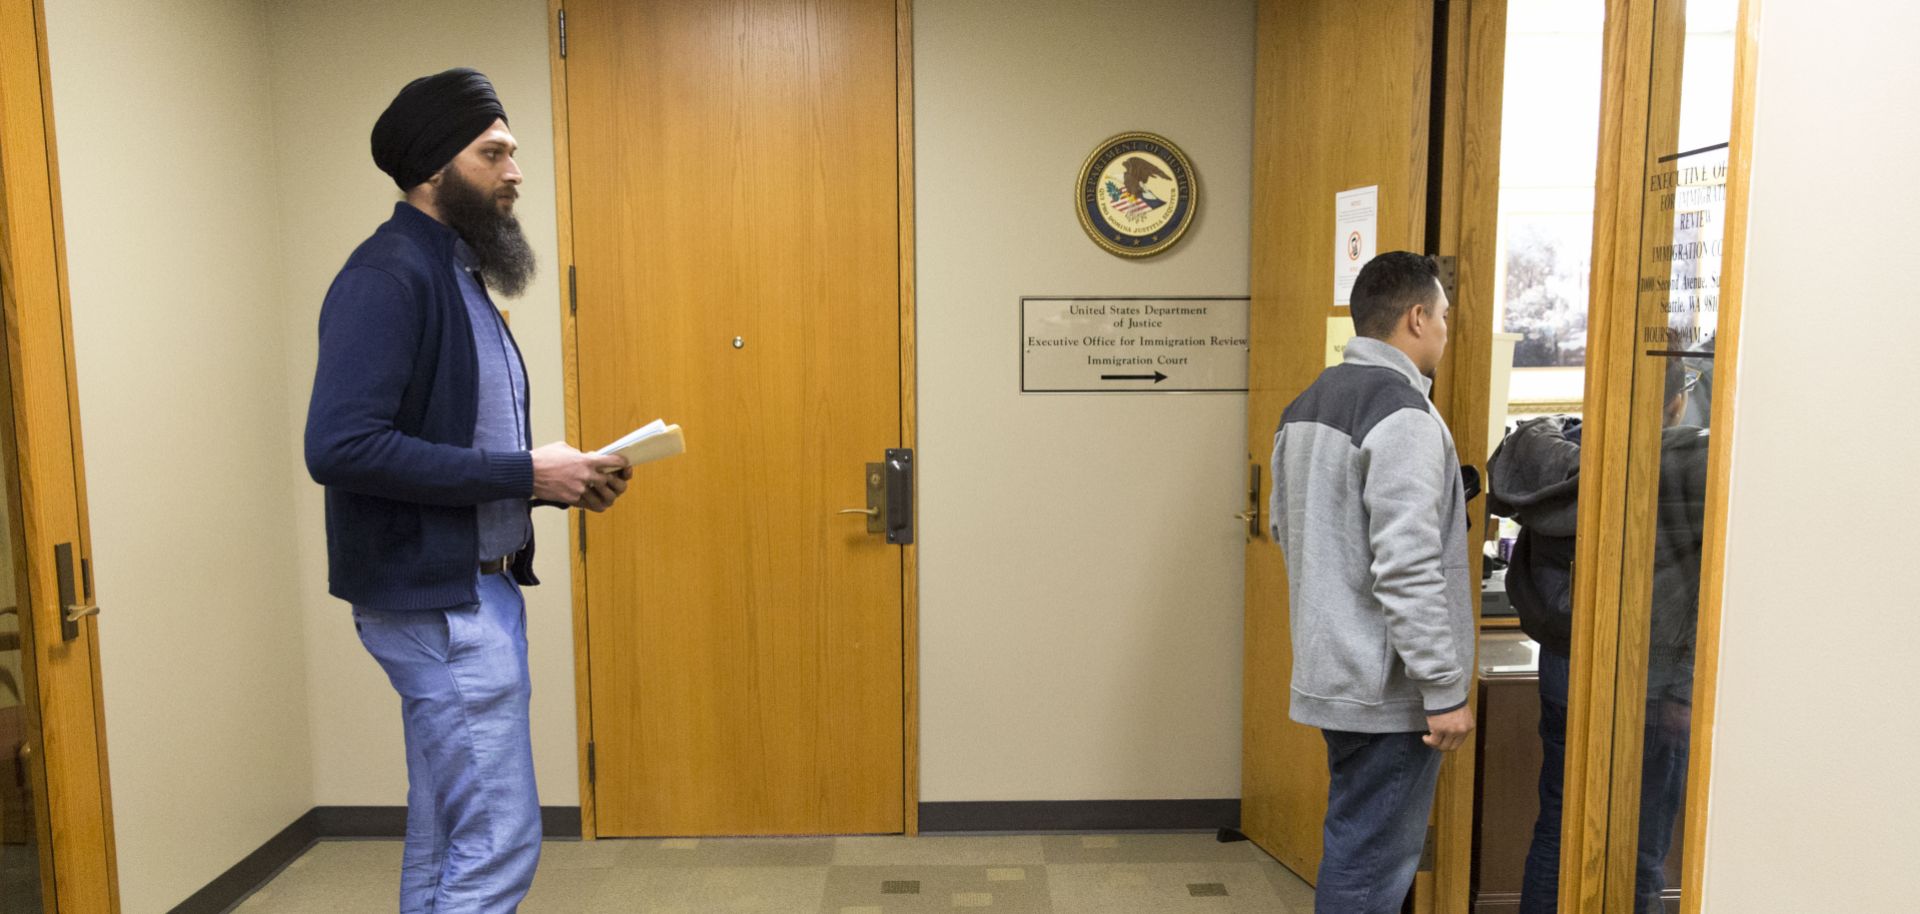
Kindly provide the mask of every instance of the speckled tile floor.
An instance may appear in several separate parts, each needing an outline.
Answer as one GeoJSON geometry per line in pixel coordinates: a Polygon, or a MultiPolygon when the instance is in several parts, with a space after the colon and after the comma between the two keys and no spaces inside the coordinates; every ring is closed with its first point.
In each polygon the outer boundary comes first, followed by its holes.
{"type": "MultiPolygon", "coordinates": [[[[986,914],[1311,914],[1312,890],[1250,843],[1217,844],[1212,833],[1171,834],[860,837],[845,838],[552,841],[545,843],[539,873],[521,914],[919,914],[923,912],[980,911],[986,914]]],[[[233,910],[241,914],[365,914],[395,910],[401,850],[399,841],[360,840],[320,842],[233,910]]]]}

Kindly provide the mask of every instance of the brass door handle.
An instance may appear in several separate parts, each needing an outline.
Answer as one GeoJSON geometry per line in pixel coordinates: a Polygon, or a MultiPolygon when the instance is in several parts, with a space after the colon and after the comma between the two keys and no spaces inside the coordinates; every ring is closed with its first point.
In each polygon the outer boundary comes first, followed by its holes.
{"type": "Polygon", "coordinates": [[[904,546],[913,544],[913,478],[911,449],[887,448],[882,462],[866,463],[863,482],[866,500],[865,508],[845,508],[835,512],[840,515],[863,515],[866,519],[866,533],[883,536],[885,543],[904,546]]]}
{"type": "Polygon", "coordinates": [[[1264,475],[1264,469],[1259,463],[1250,463],[1247,496],[1247,509],[1234,515],[1236,519],[1246,524],[1248,543],[1264,538],[1266,531],[1262,531],[1258,513],[1262,504],[1260,492],[1262,479],[1264,475]]]}
{"type": "Polygon", "coordinates": [[[71,623],[78,623],[81,619],[91,616],[97,616],[100,612],[100,607],[96,604],[90,603],[85,605],[73,604],[66,606],[64,614],[65,621],[71,623]]]}

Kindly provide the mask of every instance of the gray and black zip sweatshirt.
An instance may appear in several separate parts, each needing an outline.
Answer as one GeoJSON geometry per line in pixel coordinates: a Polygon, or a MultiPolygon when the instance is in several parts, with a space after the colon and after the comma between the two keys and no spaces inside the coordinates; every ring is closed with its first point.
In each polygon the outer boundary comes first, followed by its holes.
{"type": "Polygon", "coordinates": [[[1348,343],[1343,364],[1329,368],[1286,409],[1274,441],[1269,533],[1284,550],[1288,570],[1293,658],[1291,718],[1322,729],[1379,733],[1426,731],[1426,717],[1465,705],[1474,650],[1474,622],[1463,488],[1452,436],[1427,397],[1431,385],[1406,355],[1385,342],[1360,336],[1348,343]]]}

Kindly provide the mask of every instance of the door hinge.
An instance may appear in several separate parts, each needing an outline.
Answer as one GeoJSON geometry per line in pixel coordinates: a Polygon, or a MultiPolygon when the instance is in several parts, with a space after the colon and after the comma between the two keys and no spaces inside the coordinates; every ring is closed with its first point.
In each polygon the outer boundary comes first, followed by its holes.
{"type": "Polygon", "coordinates": [[[567,56],[567,18],[565,10],[561,8],[558,12],[558,34],[559,56],[564,60],[567,56]]]}
{"type": "Polygon", "coordinates": [[[1459,276],[1457,258],[1453,255],[1437,255],[1433,257],[1440,271],[1440,281],[1449,301],[1458,307],[1459,276]]]}
{"type": "Polygon", "coordinates": [[[587,534],[587,515],[585,509],[578,509],[578,537],[577,542],[579,550],[583,556],[586,550],[587,534]]]}
{"type": "Polygon", "coordinates": [[[569,264],[568,273],[568,292],[570,315],[577,316],[577,276],[575,266],[569,264]]]}
{"type": "Polygon", "coordinates": [[[589,742],[587,748],[587,772],[589,784],[595,783],[597,779],[596,746],[595,742],[589,742]]]}

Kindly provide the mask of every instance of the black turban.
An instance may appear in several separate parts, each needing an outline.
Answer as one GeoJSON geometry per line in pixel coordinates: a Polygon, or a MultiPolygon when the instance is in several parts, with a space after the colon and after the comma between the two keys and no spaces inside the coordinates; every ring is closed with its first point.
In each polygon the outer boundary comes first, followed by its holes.
{"type": "Polygon", "coordinates": [[[371,135],[372,156],[379,168],[393,178],[404,192],[432,177],[496,121],[507,117],[491,83],[483,74],[469,68],[456,68],[412,81],[403,88],[377,120],[371,135]]]}

